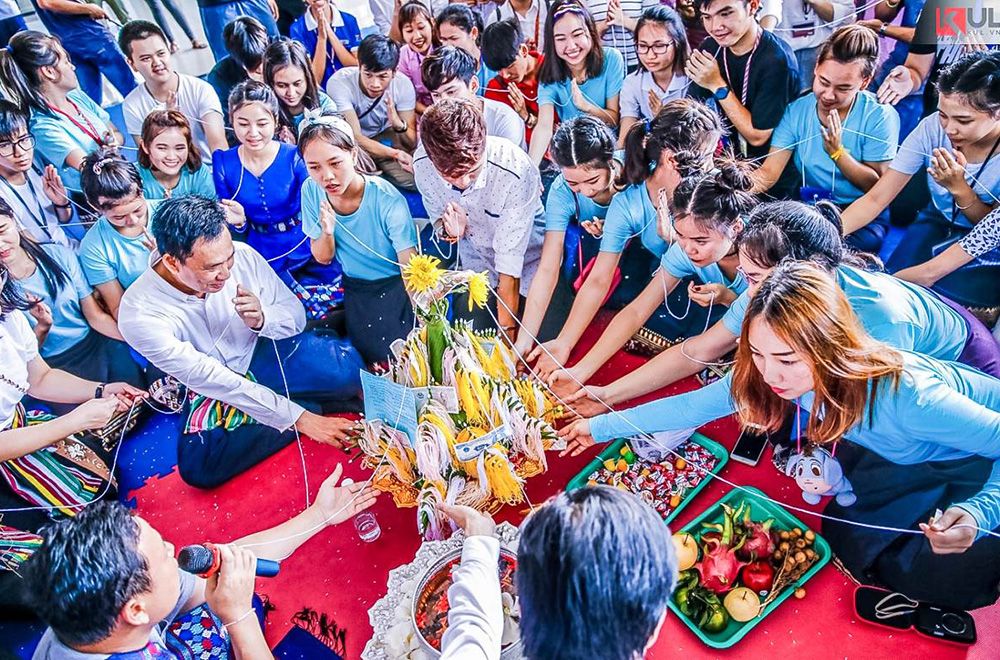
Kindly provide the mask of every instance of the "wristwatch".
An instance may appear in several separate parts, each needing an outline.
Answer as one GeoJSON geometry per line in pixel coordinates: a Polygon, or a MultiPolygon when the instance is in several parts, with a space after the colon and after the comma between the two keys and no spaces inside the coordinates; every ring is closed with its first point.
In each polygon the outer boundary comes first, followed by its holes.
{"type": "Polygon", "coordinates": [[[393,126],[393,131],[397,133],[405,133],[408,129],[408,124],[405,122],[403,122],[402,127],[393,126]]]}
{"type": "Polygon", "coordinates": [[[104,390],[107,384],[108,383],[100,383],[95,390],[94,398],[99,399],[103,398],[104,390]]]}
{"type": "Polygon", "coordinates": [[[883,22],[880,29],[879,30],[879,34],[882,38],[886,36],[889,25],[888,23],[883,22]]]}
{"type": "Polygon", "coordinates": [[[723,86],[716,90],[713,95],[716,100],[721,102],[723,100],[730,94],[730,90],[727,86],[723,86]]]}

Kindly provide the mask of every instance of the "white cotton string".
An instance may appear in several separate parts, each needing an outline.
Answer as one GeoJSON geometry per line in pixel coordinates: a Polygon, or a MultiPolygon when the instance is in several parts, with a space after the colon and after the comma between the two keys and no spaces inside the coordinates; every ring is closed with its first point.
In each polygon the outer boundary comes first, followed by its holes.
{"type": "MultiPolygon", "coordinates": [[[[301,462],[303,472],[305,488],[305,506],[308,507],[311,502],[311,498],[307,466],[300,434],[296,424],[293,422],[292,427],[296,439],[296,443],[301,462]]],[[[272,338],[271,340],[279,370],[283,383],[287,405],[291,404],[290,390],[285,373],[281,356],[278,349],[277,340],[272,338]]]]}
{"type": "MultiPolygon", "coordinates": [[[[705,476],[719,481],[752,497],[770,502],[796,512],[844,524],[882,531],[914,535],[923,535],[924,531],[863,523],[831,516],[793,505],[759,494],[699,466],[693,466],[705,476]]],[[[636,431],[637,435],[641,436],[655,446],[678,458],[685,458],[680,453],[661,443],[652,435],[644,431],[625,416],[595,394],[554,356],[548,350],[520,321],[499,295],[497,291],[493,290],[495,297],[534,342],[582,388],[596,401],[608,409],[609,413],[622,420],[636,431]]],[[[1000,533],[979,528],[978,526],[962,524],[953,526],[953,528],[971,528],[981,533],[1000,538],[1000,533]]],[[[544,386],[561,401],[548,385],[541,381],[544,386]]]]}
{"type": "MultiPolygon", "coordinates": [[[[883,3],[889,4],[884,0],[875,0],[863,6],[855,9],[853,7],[850,12],[845,16],[839,19],[835,19],[819,25],[812,26],[810,29],[818,29],[835,26],[846,21],[853,21],[856,16],[862,16],[869,9],[883,3]]],[[[776,27],[771,30],[773,32],[792,32],[798,30],[795,28],[780,28],[776,27]]]]}

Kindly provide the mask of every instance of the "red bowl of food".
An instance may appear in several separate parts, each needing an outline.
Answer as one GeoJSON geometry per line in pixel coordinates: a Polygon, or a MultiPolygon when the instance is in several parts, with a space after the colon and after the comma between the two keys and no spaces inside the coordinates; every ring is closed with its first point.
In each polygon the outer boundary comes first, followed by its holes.
{"type": "MultiPolygon", "coordinates": [[[[425,650],[436,657],[440,654],[442,637],[448,626],[448,590],[452,584],[452,570],[460,565],[462,549],[457,549],[441,558],[430,567],[418,583],[412,607],[412,621],[425,650]]],[[[501,660],[520,657],[519,612],[514,583],[517,562],[515,554],[505,548],[501,548],[498,570],[504,609],[504,633],[501,650],[501,660]]]]}

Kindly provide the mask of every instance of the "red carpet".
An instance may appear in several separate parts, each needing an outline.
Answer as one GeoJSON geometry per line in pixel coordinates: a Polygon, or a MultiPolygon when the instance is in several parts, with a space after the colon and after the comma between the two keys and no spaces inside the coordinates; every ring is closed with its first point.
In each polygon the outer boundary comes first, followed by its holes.
{"type": "MultiPolygon", "coordinates": [[[[741,658],[792,657],[805,659],[882,658],[905,655],[908,659],[1000,658],[1000,609],[996,606],[976,612],[979,641],[971,650],[931,641],[915,633],[887,632],[855,619],[852,606],[853,585],[829,564],[806,585],[807,595],[803,600],[789,599],[731,650],[717,651],[704,646],[674,615],[670,615],[649,658],[741,658]]],[[[320,533],[283,564],[279,577],[258,581],[258,592],[268,595],[277,609],[271,616],[266,636],[273,645],[286,633],[292,615],[306,606],[331,616],[346,633],[348,658],[357,658],[371,634],[366,611],[384,593],[389,570],[410,561],[419,545],[413,509],[397,510],[386,495],[374,509],[382,529],[382,537],[373,544],[361,543],[350,523],[320,533]]],[[[140,513],[176,545],[207,541],[228,541],[284,521],[303,507],[305,499],[302,465],[295,445],[215,491],[198,491],[183,484],[176,472],[134,491],[140,513]]],[[[756,469],[730,461],[722,475],[737,483],[756,486],[776,499],[802,506],[799,492],[792,481],[779,474],[765,457],[756,469]]],[[[594,452],[574,459],[550,459],[550,472],[529,482],[528,493],[531,503],[540,503],[562,488],[591,458],[594,452]]],[[[303,443],[312,493],[344,454],[306,439],[303,443]]],[[[677,519],[674,526],[681,527],[730,489],[722,483],[709,484],[677,519]]],[[[621,353],[594,380],[598,385],[637,367],[642,359],[621,353]]],[[[730,448],[736,438],[736,424],[728,419],[703,428],[703,433],[730,448]]],[[[518,523],[525,512],[507,507],[496,518],[518,523]]],[[[346,466],[345,474],[359,481],[368,475],[356,463],[346,466]]],[[[597,338],[595,326],[584,339],[586,346],[597,338]]],[[[666,391],[674,392],[691,387],[692,380],[666,391]]],[[[818,518],[803,520],[818,529],[818,518]]]]}

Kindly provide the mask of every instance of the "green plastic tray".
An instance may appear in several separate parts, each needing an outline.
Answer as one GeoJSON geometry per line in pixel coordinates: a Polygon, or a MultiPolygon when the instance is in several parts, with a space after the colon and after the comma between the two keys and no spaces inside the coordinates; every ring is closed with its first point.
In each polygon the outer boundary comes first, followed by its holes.
{"type": "MultiPolygon", "coordinates": [[[[623,438],[613,442],[568,483],[566,487],[567,492],[586,486],[592,473],[602,467],[605,460],[612,457],[618,458],[622,448],[629,440],[623,438]]],[[[692,441],[710,451],[718,460],[717,464],[711,472],[716,475],[729,460],[729,453],[723,446],[699,433],[694,433],[688,441],[692,441]]],[[[670,523],[710,481],[712,477],[706,477],[695,487],[665,519],[664,523],[670,523]]]]}
{"type": "MultiPolygon", "coordinates": [[[[668,607],[708,646],[719,649],[731,647],[765,619],[772,611],[793,594],[794,590],[806,582],[829,562],[832,554],[829,544],[817,533],[813,547],[819,556],[818,561],[794,583],[785,588],[783,592],[767,606],[761,615],[749,621],[741,623],[731,620],[726,628],[718,633],[706,633],[680,611],[671,597],[668,607]]],[[[736,509],[744,500],[750,500],[752,519],[758,522],[771,518],[775,519],[774,529],[789,530],[798,527],[805,531],[810,528],[782,507],[764,499],[755,497],[739,489],[733,489],[720,500],[681,530],[690,533],[697,538],[703,529],[701,522],[711,523],[720,522],[723,518],[722,502],[736,509]]],[[[762,491],[751,487],[743,487],[748,491],[766,497],[762,491]]]]}

